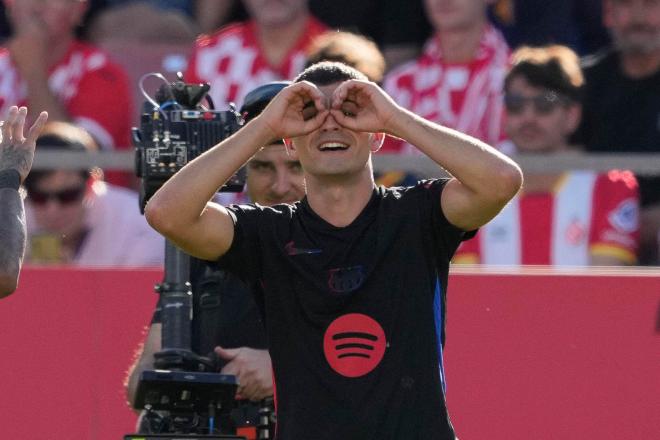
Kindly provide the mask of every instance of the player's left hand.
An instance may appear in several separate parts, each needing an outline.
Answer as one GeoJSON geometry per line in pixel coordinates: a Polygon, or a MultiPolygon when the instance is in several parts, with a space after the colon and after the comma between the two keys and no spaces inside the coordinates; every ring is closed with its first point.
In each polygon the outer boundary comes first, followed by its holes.
{"type": "Polygon", "coordinates": [[[330,111],[335,120],[345,128],[357,131],[376,133],[382,132],[388,134],[391,130],[391,123],[399,108],[392,98],[376,84],[372,82],[359,80],[348,80],[339,85],[333,93],[330,111]]]}
{"type": "Polygon", "coordinates": [[[252,401],[258,401],[273,395],[272,372],[272,366],[270,357],[267,350],[255,349],[244,347],[229,349],[218,346],[214,350],[217,355],[228,362],[221,370],[221,374],[230,374],[236,376],[240,384],[236,395],[236,399],[248,399],[252,401]]]}

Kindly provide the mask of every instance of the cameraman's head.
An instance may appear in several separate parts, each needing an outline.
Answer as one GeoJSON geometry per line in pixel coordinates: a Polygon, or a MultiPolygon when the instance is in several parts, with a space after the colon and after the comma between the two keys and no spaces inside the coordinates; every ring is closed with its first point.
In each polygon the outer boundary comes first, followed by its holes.
{"type": "MultiPolygon", "coordinates": [[[[252,202],[267,206],[282,203],[292,203],[301,199],[305,193],[304,181],[302,169],[299,161],[289,156],[283,142],[279,141],[263,148],[253,156],[247,165],[247,192],[252,202]]],[[[246,123],[258,115],[278,92],[289,84],[288,82],[271,82],[256,88],[246,95],[241,111],[246,123]]]]}

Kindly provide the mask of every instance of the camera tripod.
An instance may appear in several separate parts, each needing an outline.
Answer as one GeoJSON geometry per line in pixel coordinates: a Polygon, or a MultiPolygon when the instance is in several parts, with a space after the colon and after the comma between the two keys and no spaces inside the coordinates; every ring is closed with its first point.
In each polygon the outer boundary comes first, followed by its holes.
{"type": "Polygon", "coordinates": [[[136,396],[135,408],[146,410],[145,417],[155,417],[163,432],[148,434],[131,434],[124,436],[125,440],[141,438],[154,440],[172,438],[201,439],[244,439],[244,437],[216,434],[220,431],[216,425],[216,414],[222,410],[233,406],[236,389],[238,385],[236,377],[213,372],[214,364],[211,360],[198,355],[191,350],[191,323],[193,308],[191,287],[188,280],[190,272],[190,257],[167,239],[165,246],[165,266],[163,282],[155,287],[160,296],[162,330],[161,351],[154,355],[156,370],[146,370],[141,373],[136,396]],[[208,420],[207,426],[200,426],[200,420],[208,420]]]}

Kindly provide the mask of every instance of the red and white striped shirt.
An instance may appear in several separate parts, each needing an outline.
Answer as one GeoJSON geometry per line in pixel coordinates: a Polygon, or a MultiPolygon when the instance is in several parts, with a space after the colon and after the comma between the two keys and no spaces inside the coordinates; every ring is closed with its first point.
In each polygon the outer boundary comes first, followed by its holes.
{"type": "MultiPolygon", "coordinates": [[[[76,124],[85,129],[96,139],[102,149],[130,148],[130,131],[134,114],[128,76],[120,66],[110,61],[105,52],[89,44],[79,41],[74,41],[65,55],[59,62],[49,68],[48,77],[49,88],[59,101],[76,124]]],[[[26,83],[21,77],[11,58],[10,52],[3,47],[0,51],[0,114],[5,115],[11,105],[28,105],[26,83]]]]}
{"type": "Polygon", "coordinates": [[[591,255],[613,256],[630,264],[635,263],[639,237],[639,199],[637,182],[631,172],[623,171],[612,171],[600,174],[589,171],[575,171],[564,175],[553,192],[533,193],[518,195],[492,220],[479,231],[475,238],[462,243],[454,257],[454,263],[476,263],[502,265],[551,265],[562,266],[589,265],[591,255]]]}
{"type": "MultiPolygon", "coordinates": [[[[510,50],[500,32],[490,25],[485,29],[475,56],[471,61],[464,63],[451,63],[444,60],[438,34],[428,40],[420,57],[395,69],[387,75],[384,84],[384,89],[402,106],[429,120],[460,131],[480,139],[492,145],[496,145],[503,140],[503,109],[502,96],[503,82],[509,63],[510,50]]],[[[416,154],[417,149],[409,144],[404,144],[390,138],[381,151],[409,153],[416,154]]]]}
{"type": "Polygon", "coordinates": [[[245,95],[253,89],[269,81],[293,79],[301,71],[305,61],[305,51],[314,38],[328,29],[320,21],[310,17],[307,22],[305,30],[279,66],[271,66],[258,42],[256,24],[252,21],[232,24],[223,28],[211,35],[204,35],[197,39],[185,76],[188,82],[208,82],[211,87],[209,93],[217,110],[226,110],[230,102],[235,103],[239,109],[245,95]]]}

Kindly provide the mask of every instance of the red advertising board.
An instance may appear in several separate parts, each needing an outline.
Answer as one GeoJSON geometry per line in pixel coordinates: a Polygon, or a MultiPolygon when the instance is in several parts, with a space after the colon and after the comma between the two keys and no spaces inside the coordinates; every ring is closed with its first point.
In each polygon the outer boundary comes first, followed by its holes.
{"type": "MultiPolygon", "coordinates": [[[[445,361],[448,385],[447,398],[452,421],[461,440],[574,439],[652,439],[660,433],[660,272],[560,272],[536,271],[460,272],[450,275],[445,361]]],[[[123,381],[135,350],[150,319],[156,299],[152,286],[162,278],[161,270],[89,270],[25,268],[17,293],[0,301],[0,438],[25,440],[64,439],[116,440],[133,430],[135,416],[125,403],[123,381]]]]}

